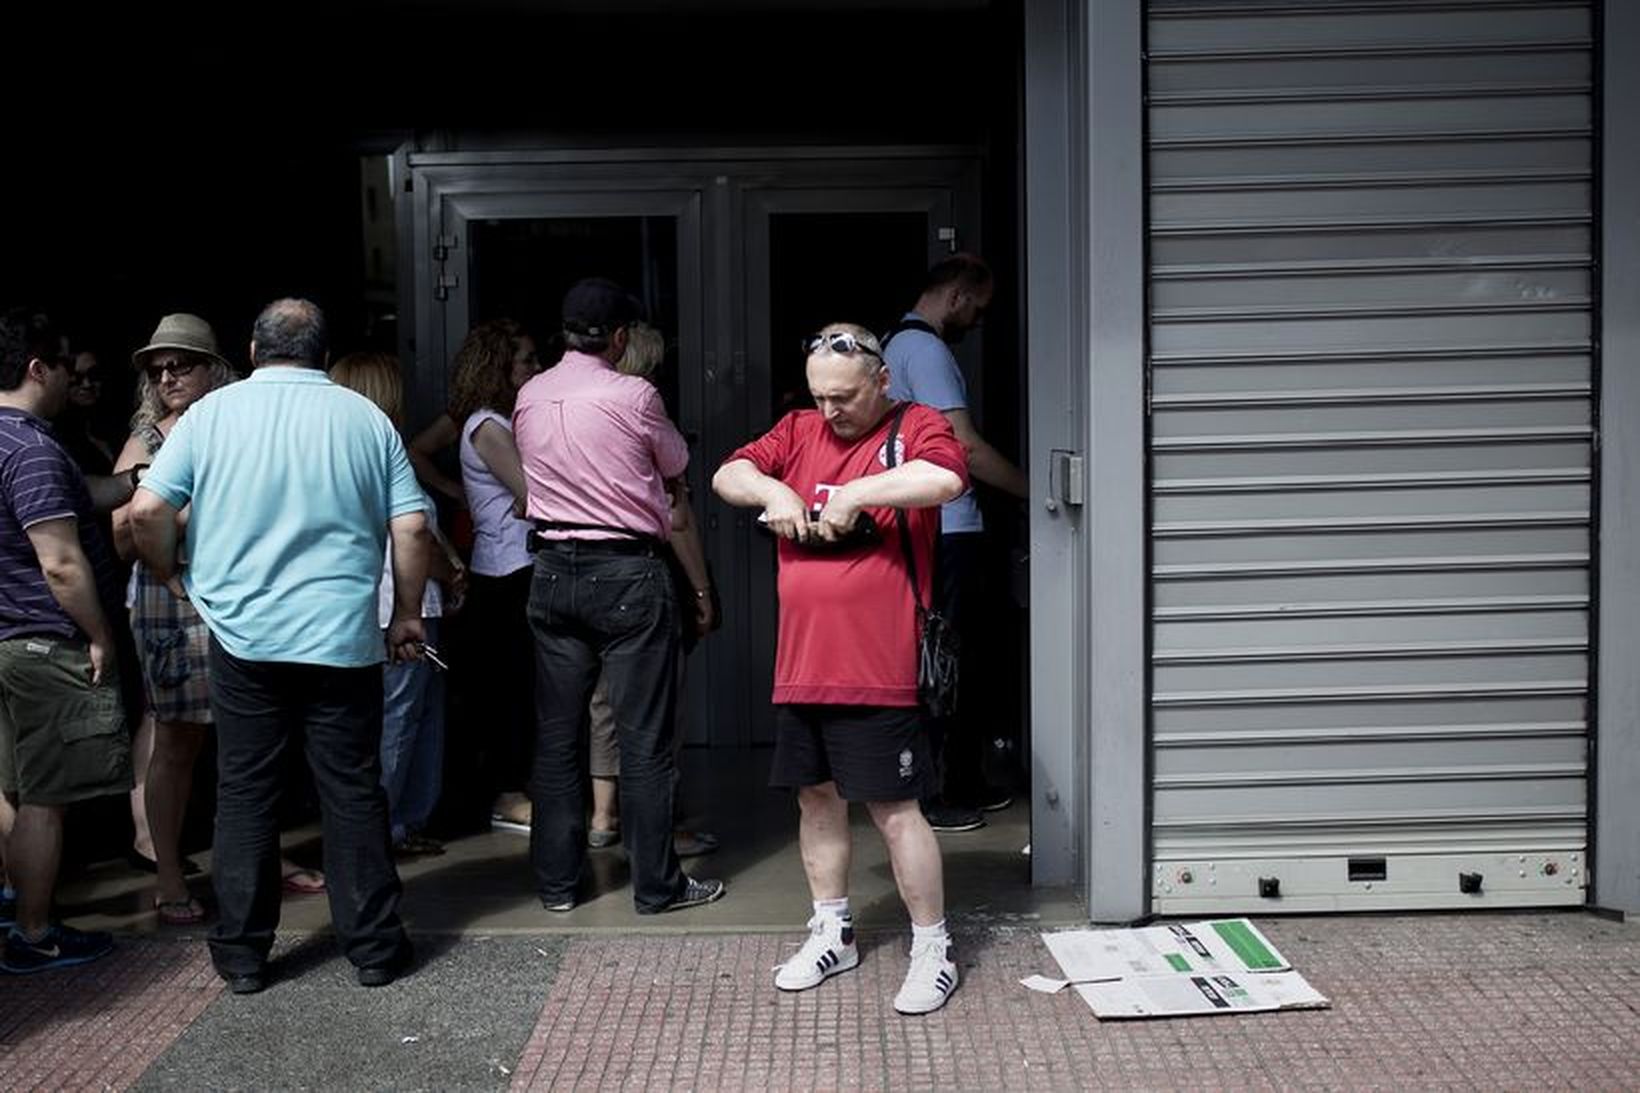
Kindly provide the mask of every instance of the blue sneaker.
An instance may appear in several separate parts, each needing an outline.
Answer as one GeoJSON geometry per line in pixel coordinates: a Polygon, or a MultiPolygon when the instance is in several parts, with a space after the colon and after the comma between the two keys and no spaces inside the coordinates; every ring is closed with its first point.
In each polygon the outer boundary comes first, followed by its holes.
{"type": "Polygon", "coordinates": [[[113,948],[113,937],[105,932],[84,932],[62,924],[50,927],[43,938],[31,943],[14,927],[6,938],[3,955],[0,959],[0,969],[13,974],[26,974],[87,963],[107,955],[113,948]]]}

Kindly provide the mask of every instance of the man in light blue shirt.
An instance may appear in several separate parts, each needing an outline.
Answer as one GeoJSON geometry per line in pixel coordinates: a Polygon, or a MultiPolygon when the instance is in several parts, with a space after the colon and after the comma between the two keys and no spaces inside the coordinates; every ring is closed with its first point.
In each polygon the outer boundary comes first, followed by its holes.
{"type": "Polygon", "coordinates": [[[262,990],[282,899],[276,807],[282,755],[300,724],[322,809],[327,884],[334,923],[362,986],[384,986],[408,966],[411,949],[396,911],[401,887],[391,858],[385,797],[380,787],[381,661],[419,657],[423,635],[420,613],[429,541],[423,495],[392,422],[367,399],[328,380],[324,315],[308,300],[283,299],[266,307],[252,329],[252,377],[212,392],[191,407],[166,439],[132,505],[132,532],[141,558],[161,580],[181,574],[182,586],[211,631],[209,691],[218,739],[220,781],[213,868],[220,917],[209,941],[215,966],[235,994],[262,990]],[[394,545],[395,610],[385,649],[377,617],[377,592],[387,536],[394,545]],[[178,522],[186,509],[185,565],[178,559],[178,522]]]}
{"type": "MultiPolygon", "coordinates": [[[[995,292],[991,271],[976,255],[954,254],[931,267],[916,305],[884,340],[892,398],[920,402],[944,413],[967,454],[970,478],[1022,499],[1029,493],[1025,474],[981,436],[970,413],[965,379],[950,348],[979,323],[995,292]]],[[[939,795],[923,804],[930,823],[937,831],[969,831],[983,826],[982,810],[1005,808],[1012,800],[1008,787],[988,785],[982,769],[983,742],[995,734],[987,726],[976,724],[974,704],[960,693],[956,714],[933,725],[942,783],[939,795]]],[[[986,636],[979,610],[983,521],[972,488],[942,507],[936,586],[939,610],[959,631],[963,640],[964,679],[977,681],[976,668],[988,661],[982,644],[986,636]]]]}

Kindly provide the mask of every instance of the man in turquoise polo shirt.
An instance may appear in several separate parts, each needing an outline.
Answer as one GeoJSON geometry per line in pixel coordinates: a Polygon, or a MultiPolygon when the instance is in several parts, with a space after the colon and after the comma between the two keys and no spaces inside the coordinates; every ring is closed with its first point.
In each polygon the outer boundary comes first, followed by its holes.
{"type": "Polygon", "coordinates": [[[211,632],[209,693],[218,737],[220,778],[213,869],[220,918],[209,939],[215,967],[236,994],[262,990],[281,903],[276,807],[282,755],[299,723],[321,803],[325,867],[333,921],[361,985],[390,983],[409,964],[410,948],[397,912],[401,886],[392,860],[378,755],[382,721],[381,663],[385,653],[400,661],[421,655],[420,613],[429,538],[423,498],[398,434],[387,417],[364,397],[330,382],[324,316],[310,301],[284,298],[269,305],[256,320],[251,343],[252,376],[203,397],[181,418],[155,459],[132,506],[132,528],[139,556],[162,580],[177,576],[211,632]],[[377,617],[377,591],[387,536],[394,545],[395,612],[385,651],[377,617]],[[187,507],[186,533],[179,561],[178,516],[187,507]]]}

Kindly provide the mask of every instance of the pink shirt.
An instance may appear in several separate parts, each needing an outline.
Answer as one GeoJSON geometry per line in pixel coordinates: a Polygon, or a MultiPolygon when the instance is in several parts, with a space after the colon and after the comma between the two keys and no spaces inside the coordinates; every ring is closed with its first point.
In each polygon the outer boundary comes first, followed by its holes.
{"type": "MultiPolygon", "coordinates": [[[[528,514],[532,519],[608,525],[666,539],[670,531],[669,504],[663,481],[681,474],[689,462],[686,442],[667,416],[658,391],[645,379],[618,373],[603,359],[572,350],[555,366],[529,380],[519,391],[513,416],[514,434],[528,485],[528,514]]],[[[611,534],[592,531],[546,532],[546,538],[611,538],[611,534]]]]}

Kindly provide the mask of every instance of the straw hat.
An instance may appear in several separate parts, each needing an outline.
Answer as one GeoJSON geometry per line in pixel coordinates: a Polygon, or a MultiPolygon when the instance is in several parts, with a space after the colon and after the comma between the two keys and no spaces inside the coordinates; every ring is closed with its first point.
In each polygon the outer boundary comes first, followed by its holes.
{"type": "Polygon", "coordinates": [[[132,362],[135,367],[142,368],[149,353],[164,349],[188,351],[204,356],[231,369],[231,364],[219,354],[217,339],[210,324],[194,314],[177,313],[163,316],[151,337],[149,344],[133,353],[132,362]]]}

